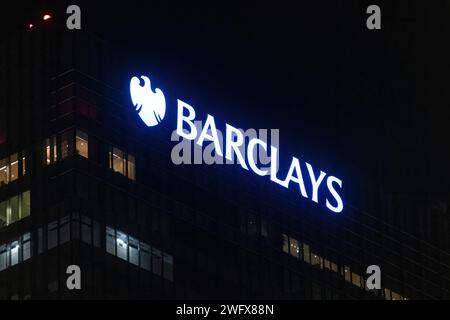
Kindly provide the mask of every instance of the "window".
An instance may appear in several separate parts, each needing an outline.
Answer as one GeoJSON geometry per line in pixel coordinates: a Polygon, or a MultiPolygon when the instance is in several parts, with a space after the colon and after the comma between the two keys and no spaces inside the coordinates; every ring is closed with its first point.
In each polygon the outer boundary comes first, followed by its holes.
{"type": "Polygon", "coordinates": [[[348,266],[344,266],[342,270],[342,274],[347,282],[351,282],[351,275],[350,268],[348,266]]]}
{"type": "Polygon", "coordinates": [[[356,286],[361,287],[362,279],[360,275],[353,272],[351,273],[352,277],[352,284],[356,286]]]}
{"type": "Polygon", "coordinates": [[[305,262],[309,263],[311,262],[310,257],[310,249],[309,245],[308,245],[304,243],[303,246],[303,258],[305,262]]]}
{"type": "Polygon", "coordinates": [[[112,163],[112,167],[113,171],[117,172],[123,175],[125,175],[125,166],[124,164],[125,160],[123,151],[120,150],[120,149],[113,147],[111,158],[112,163]]]}
{"type": "Polygon", "coordinates": [[[15,242],[11,243],[10,249],[11,255],[11,266],[13,266],[19,263],[19,242],[17,241],[13,241],[15,242]]]}
{"type": "Polygon", "coordinates": [[[135,158],[133,155],[125,153],[120,149],[116,147],[112,147],[111,151],[109,153],[109,166],[113,171],[121,174],[127,177],[132,180],[136,180],[136,171],[135,158]]]}
{"type": "Polygon", "coordinates": [[[142,242],[140,244],[140,267],[148,271],[151,271],[151,247],[148,245],[142,242]]]}
{"type": "Polygon", "coordinates": [[[69,241],[70,239],[70,229],[69,216],[65,216],[59,220],[59,243],[60,245],[65,243],[69,241]]]}
{"type": "Polygon", "coordinates": [[[22,261],[24,261],[30,258],[31,256],[31,238],[30,233],[27,233],[22,236],[22,261]]]}
{"type": "Polygon", "coordinates": [[[162,272],[162,256],[161,251],[155,248],[152,248],[152,267],[153,273],[158,275],[161,276],[162,272]]]}
{"type": "Polygon", "coordinates": [[[311,264],[319,267],[322,268],[322,257],[318,255],[315,253],[311,253],[311,264]]]}
{"type": "Polygon", "coordinates": [[[31,256],[31,238],[30,233],[26,233],[17,239],[8,243],[0,245],[0,271],[4,270],[30,258],[31,256]]]}
{"type": "Polygon", "coordinates": [[[5,270],[7,267],[8,269],[8,252],[7,247],[5,244],[0,246],[0,271],[5,270]]]}
{"type": "Polygon", "coordinates": [[[283,234],[282,233],[283,248],[283,252],[289,254],[289,239],[287,235],[283,234]]]}
{"type": "Polygon", "coordinates": [[[16,180],[20,177],[19,172],[19,165],[21,165],[23,169],[22,170],[22,177],[25,173],[25,157],[21,156],[20,158],[18,153],[17,153],[0,160],[0,187],[8,184],[11,182],[16,180]]]}
{"type": "Polygon", "coordinates": [[[331,263],[331,269],[332,271],[337,273],[338,271],[338,267],[336,263],[332,262],[331,263]]]}
{"type": "Polygon", "coordinates": [[[85,133],[79,130],[76,130],[76,152],[77,154],[86,158],[88,158],[88,135],[85,133]]]}
{"type": "Polygon", "coordinates": [[[81,216],[81,240],[86,243],[89,244],[93,243],[92,242],[91,229],[91,219],[87,217],[83,216],[81,216]]]}
{"type": "Polygon", "coordinates": [[[124,233],[107,226],[106,229],[106,251],[111,254],[145,270],[150,271],[170,281],[173,281],[173,256],[159,250],[124,233]]]}
{"type": "Polygon", "coordinates": [[[137,266],[139,266],[139,241],[131,237],[129,237],[129,262],[137,266]]]}
{"type": "Polygon", "coordinates": [[[44,155],[43,164],[45,165],[49,165],[55,162],[57,162],[58,158],[57,151],[57,138],[58,137],[54,136],[46,139],[44,145],[44,155]]]}
{"type": "Polygon", "coordinates": [[[54,222],[49,223],[47,229],[48,227],[47,239],[48,241],[47,246],[48,250],[49,250],[57,246],[58,230],[58,221],[54,221],[54,222]]]}
{"type": "Polygon", "coordinates": [[[124,260],[128,260],[128,254],[127,256],[128,246],[128,239],[127,235],[121,232],[117,231],[117,237],[116,241],[117,245],[117,257],[118,257],[124,260]]]}
{"type": "Polygon", "coordinates": [[[326,259],[323,260],[324,264],[324,268],[328,269],[329,271],[331,268],[330,261],[326,259]]]}
{"type": "Polygon", "coordinates": [[[19,195],[15,196],[0,203],[0,227],[5,227],[30,215],[30,193],[31,192],[27,191],[19,195]]]}
{"type": "Polygon", "coordinates": [[[61,153],[61,158],[64,159],[68,157],[68,156],[72,154],[73,148],[72,143],[73,145],[73,131],[71,130],[62,134],[61,137],[60,147],[61,153]]]}
{"type": "Polygon", "coordinates": [[[164,253],[163,256],[163,277],[168,280],[173,281],[173,257],[164,253]]]}
{"type": "Polygon", "coordinates": [[[115,255],[115,245],[116,241],[115,230],[109,227],[106,227],[106,251],[111,254],[114,255],[115,255]]]}
{"type": "Polygon", "coordinates": [[[298,258],[300,257],[300,249],[298,240],[291,238],[290,239],[290,254],[295,257],[298,258]]]}
{"type": "Polygon", "coordinates": [[[128,173],[128,178],[132,179],[130,180],[134,180],[136,179],[135,164],[135,160],[134,156],[130,155],[128,155],[127,167],[128,173]]]}

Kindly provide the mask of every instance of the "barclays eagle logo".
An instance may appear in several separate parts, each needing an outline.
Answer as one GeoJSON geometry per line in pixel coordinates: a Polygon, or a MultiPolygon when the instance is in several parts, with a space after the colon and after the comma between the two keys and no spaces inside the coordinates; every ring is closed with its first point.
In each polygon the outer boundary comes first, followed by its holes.
{"type": "Polygon", "coordinates": [[[137,77],[133,77],[130,82],[130,93],[133,104],[140,117],[146,125],[150,127],[158,125],[164,118],[166,109],[166,104],[163,92],[157,87],[154,92],[152,91],[150,79],[144,75],[139,78],[137,77]],[[141,85],[142,79],[144,83],[141,85]]]}

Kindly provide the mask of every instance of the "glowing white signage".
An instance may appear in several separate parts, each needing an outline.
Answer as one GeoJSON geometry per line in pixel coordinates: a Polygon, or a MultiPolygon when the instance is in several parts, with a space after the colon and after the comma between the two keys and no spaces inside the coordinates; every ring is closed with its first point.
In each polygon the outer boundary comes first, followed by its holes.
{"type": "MultiPolygon", "coordinates": [[[[223,151],[219,141],[219,136],[214,117],[208,113],[203,128],[199,131],[194,123],[196,116],[196,112],[192,106],[178,99],[177,104],[177,121],[176,134],[183,138],[194,141],[199,146],[203,146],[205,141],[212,142],[217,155],[231,160],[234,153],[238,159],[243,169],[250,170],[259,176],[270,175],[270,180],[288,189],[292,183],[298,186],[300,194],[316,203],[324,203],[329,210],[339,214],[343,209],[343,202],[340,192],[342,188],[342,181],[335,176],[329,175],[322,171],[317,172],[307,161],[301,166],[299,158],[293,157],[288,171],[283,180],[278,177],[278,148],[272,145],[268,146],[266,142],[256,138],[251,139],[245,149],[246,153],[242,154],[240,147],[245,143],[243,132],[229,124],[225,123],[226,130],[225,147],[223,151]],[[267,152],[270,147],[270,170],[259,168],[254,158],[254,147],[261,147],[267,152]],[[324,199],[319,199],[321,195],[327,194],[321,190],[325,188],[328,194],[324,199]],[[307,168],[307,173],[305,178],[301,168],[302,166],[307,168]]],[[[139,78],[133,77],[130,81],[130,92],[134,106],[137,110],[140,106],[139,115],[147,126],[153,126],[157,124],[163,119],[165,111],[165,101],[163,93],[158,88],[154,94],[150,87],[150,80],[146,77],[142,76],[145,82],[145,86],[141,88],[139,78]]]]}

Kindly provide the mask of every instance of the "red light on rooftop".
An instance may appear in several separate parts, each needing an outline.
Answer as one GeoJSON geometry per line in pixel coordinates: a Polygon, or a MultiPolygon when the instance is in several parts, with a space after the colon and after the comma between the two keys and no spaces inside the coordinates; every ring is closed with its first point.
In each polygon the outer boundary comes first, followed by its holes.
{"type": "Polygon", "coordinates": [[[46,13],[43,17],[44,22],[45,21],[51,19],[51,15],[47,14],[46,13]]]}

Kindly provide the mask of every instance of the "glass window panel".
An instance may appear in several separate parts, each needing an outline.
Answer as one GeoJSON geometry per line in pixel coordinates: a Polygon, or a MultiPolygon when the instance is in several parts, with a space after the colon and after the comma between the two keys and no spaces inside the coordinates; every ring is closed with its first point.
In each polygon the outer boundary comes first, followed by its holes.
{"type": "Polygon", "coordinates": [[[91,219],[88,218],[84,216],[82,216],[81,219],[81,240],[86,243],[90,244],[92,243],[91,228],[91,219]]]}
{"type": "Polygon", "coordinates": [[[11,255],[11,266],[13,266],[19,263],[19,242],[17,241],[13,241],[15,242],[12,242],[10,247],[11,255]]]}
{"type": "Polygon", "coordinates": [[[76,135],[76,150],[77,154],[86,158],[88,158],[88,135],[85,133],[79,130],[77,130],[76,135]]]}
{"type": "Polygon", "coordinates": [[[48,250],[49,250],[57,246],[57,239],[58,223],[59,222],[55,221],[48,224],[48,231],[47,235],[48,245],[48,250]]]}
{"type": "Polygon", "coordinates": [[[20,219],[22,219],[30,215],[30,191],[25,191],[21,196],[21,214],[20,219]]]}
{"type": "Polygon", "coordinates": [[[69,217],[67,216],[62,218],[61,218],[59,222],[59,241],[60,245],[65,243],[69,241],[70,239],[70,228],[69,217]]]}
{"type": "Polygon", "coordinates": [[[127,161],[128,169],[127,167],[128,173],[128,178],[129,178],[133,180],[137,179],[136,178],[135,165],[135,157],[131,155],[128,155],[128,163],[127,161]]]}
{"type": "Polygon", "coordinates": [[[122,174],[125,174],[124,169],[125,169],[124,164],[124,156],[123,152],[119,149],[114,147],[113,150],[112,156],[112,160],[113,170],[122,174]]]}
{"type": "Polygon", "coordinates": [[[94,221],[93,226],[93,243],[94,247],[100,248],[100,225],[99,223],[94,221]]]}
{"type": "Polygon", "coordinates": [[[401,295],[393,291],[391,291],[391,299],[394,300],[401,300],[401,295]]]}
{"type": "Polygon", "coordinates": [[[142,242],[140,244],[140,264],[142,268],[148,271],[151,271],[151,247],[148,245],[142,242]]]}
{"type": "Polygon", "coordinates": [[[53,138],[52,148],[53,150],[53,162],[56,162],[58,160],[57,149],[57,139],[55,135],[53,138]]]}
{"type": "Polygon", "coordinates": [[[298,240],[291,238],[290,239],[290,254],[295,257],[298,258],[300,257],[300,249],[298,240]]]}
{"type": "Polygon", "coordinates": [[[352,284],[356,286],[361,287],[361,276],[358,274],[352,272],[351,274],[352,276],[352,284]]]}
{"type": "Polygon", "coordinates": [[[331,263],[331,270],[335,272],[338,272],[338,267],[336,263],[332,262],[331,263]]]}
{"type": "Polygon", "coordinates": [[[289,240],[287,235],[283,234],[282,233],[283,248],[283,252],[289,254],[289,240]]]}
{"type": "Polygon", "coordinates": [[[153,248],[152,249],[152,267],[153,273],[158,275],[161,276],[162,272],[162,254],[160,250],[153,248]]]}
{"type": "Polygon", "coordinates": [[[345,279],[347,282],[351,282],[351,275],[350,268],[348,266],[344,266],[343,269],[343,275],[345,279]]]}
{"type": "Polygon", "coordinates": [[[10,211],[10,220],[9,224],[13,223],[19,220],[20,219],[19,204],[19,196],[14,196],[16,197],[12,197],[9,201],[10,211]]]}
{"type": "Polygon", "coordinates": [[[1,247],[0,245],[0,271],[5,270],[8,266],[8,254],[7,247],[6,245],[2,245],[1,247]]]}
{"type": "Polygon", "coordinates": [[[128,246],[128,238],[126,234],[119,231],[117,231],[116,241],[117,245],[117,257],[118,257],[124,260],[128,260],[128,254],[127,256],[128,246]]]}
{"type": "Polygon", "coordinates": [[[64,159],[68,157],[68,156],[72,154],[73,149],[72,145],[73,141],[73,135],[72,137],[73,131],[69,131],[62,134],[61,139],[61,158],[64,159]]]}
{"type": "Polygon", "coordinates": [[[3,159],[1,160],[0,161],[0,187],[6,185],[8,182],[8,172],[7,159],[3,159]]]}
{"type": "Polygon", "coordinates": [[[321,257],[315,253],[311,253],[311,264],[319,267],[322,268],[322,257],[321,257]]]}
{"type": "Polygon", "coordinates": [[[163,256],[163,277],[168,280],[173,281],[173,257],[169,255],[165,254],[163,256]]]}
{"type": "Polygon", "coordinates": [[[139,266],[139,242],[135,239],[131,237],[129,237],[129,262],[137,266],[139,266]]]}
{"type": "Polygon", "coordinates": [[[31,244],[30,233],[26,233],[26,234],[22,236],[22,253],[23,257],[22,260],[24,261],[30,258],[31,256],[31,244]]]}
{"type": "Polygon", "coordinates": [[[24,156],[22,159],[22,175],[23,177],[26,173],[27,168],[26,165],[26,159],[24,156]]]}
{"type": "Polygon", "coordinates": [[[4,201],[0,203],[0,228],[3,227],[7,226],[7,201],[4,201]]]}
{"type": "Polygon", "coordinates": [[[16,153],[10,157],[10,177],[9,181],[13,181],[17,179],[18,179],[19,173],[18,154],[16,153]]]}
{"type": "Polygon", "coordinates": [[[324,264],[324,268],[329,269],[331,269],[330,261],[326,259],[323,260],[324,264]]]}
{"type": "Polygon", "coordinates": [[[305,244],[303,244],[303,258],[305,262],[309,263],[311,262],[310,259],[310,249],[309,245],[305,244]]]}
{"type": "Polygon", "coordinates": [[[106,227],[106,251],[111,254],[114,255],[115,255],[116,240],[115,231],[115,230],[109,227],[106,227]]]}
{"type": "Polygon", "coordinates": [[[391,298],[391,291],[389,289],[385,288],[384,291],[384,295],[386,300],[390,300],[391,298]]]}

